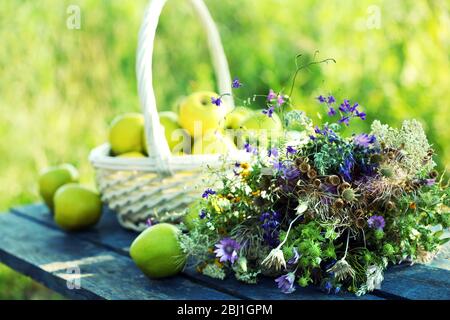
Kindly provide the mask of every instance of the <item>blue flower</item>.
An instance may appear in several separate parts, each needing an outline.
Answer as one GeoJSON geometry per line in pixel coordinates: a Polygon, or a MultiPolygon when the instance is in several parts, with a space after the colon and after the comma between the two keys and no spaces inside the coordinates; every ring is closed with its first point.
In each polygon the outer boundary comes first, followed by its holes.
{"type": "Polygon", "coordinates": [[[350,117],[348,116],[344,116],[337,122],[342,123],[344,123],[347,127],[349,124],[350,117]]]}
{"type": "Polygon", "coordinates": [[[351,173],[353,167],[354,161],[353,156],[351,155],[347,157],[346,157],[343,164],[340,165],[340,167],[339,171],[344,177],[347,181],[351,181],[352,180],[351,173]]]}
{"type": "Polygon", "coordinates": [[[289,273],[281,276],[276,279],[275,278],[275,282],[278,284],[278,288],[284,293],[287,294],[291,293],[295,291],[294,284],[295,278],[295,274],[291,272],[289,273]]]}
{"type": "Polygon", "coordinates": [[[349,100],[345,99],[344,99],[343,103],[339,106],[339,110],[344,113],[348,113],[350,110],[350,104],[349,100]]]}
{"type": "Polygon", "coordinates": [[[325,103],[326,102],[326,98],[324,96],[320,95],[317,97],[317,100],[321,103],[325,103]]]}
{"type": "Polygon", "coordinates": [[[272,155],[275,159],[276,158],[279,156],[278,149],[275,147],[274,147],[268,150],[268,157],[272,157],[272,155]]]}
{"type": "Polygon", "coordinates": [[[331,282],[330,281],[326,281],[324,285],[324,290],[329,294],[332,288],[333,287],[331,282]]]}
{"type": "Polygon", "coordinates": [[[215,245],[216,249],[214,252],[215,253],[217,258],[220,258],[220,262],[224,262],[229,261],[233,264],[238,258],[238,252],[236,252],[240,249],[240,245],[234,240],[230,238],[225,238],[218,242],[220,243],[215,245]]]}
{"type": "Polygon", "coordinates": [[[199,218],[202,219],[204,219],[206,216],[207,212],[203,209],[202,209],[199,214],[199,218]]]}
{"type": "Polygon", "coordinates": [[[268,108],[263,110],[262,109],[262,113],[266,115],[271,118],[274,112],[274,107],[272,106],[268,106],[268,108]]]}
{"type": "Polygon", "coordinates": [[[211,103],[217,106],[220,106],[222,102],[221,98],[222,99],[220,96],[216,98],[215,97],[211,97],[211,103]]]}
{"type": "Polygon", "coordinates": [[[356,113],[355,113],[357,117],[358,117],[362,120],[365,120],[366,118],[366,113],[362,112],[360,112],[357,110],[356,109],[356,113]]]}
{"type": "Polygon", "coordinates": [[[239,168],[241,165],[241,163],[237,162],[235,162],[234,166],[236,167],[234,168],[239,168]]]}
{"type": "Polygon", "coordinates": [[[290,258],[287,262],[288,264],[293,265],[297,264],[299,260],[301,255],[300,255],[295,247],[293,249],[293,255],[294,253],[293,257],[290,258]]]}
{"type": "Polygon", "coordinates": [[[312,135],[309,135],[310,140],[314,141],[315,139],[316,141],[316,137],[312,135]]]}
{"type": "Polygon", "coordinates": [[[241,87],[242,85],[242,84],[236,76],[232,82],[232,88],[236,89],[241,87]]]}
{"type": "Polygon", "coordinates": [[[367,148],[371,144],[372,144],[376,141],[376,137],[373,135],[369,135],[365,133],[361,133],[363,134],[356,135],[353,140],[354,144],[358,146],[367,148]]]}
{"type": "Polygon", "coordinates": [[[257,149],[249,144],[250,143],[246,143],[245,145],[244,143],[244,149],[246,152],[255,154],[257,153],[257,149]]]}
{"type": "Polygon", "coordinates": [[[202,195],[202,199],[203,198],[207,199],[210,195],[215,195],[216,193],[217,192],[209,188],[207,189],[206,189],[202,195]]]}
{"type": "Polygon", "coordinates": [[[329,107],[328,114],[329,116],[333,116],[336,115],[336,111],[333,107],[329,107]]]}
{"type": "Polygon", "coordinates": [[[295,150],[292,146],[287,146],[286,151],[286,155],[293,154],[295,154],[297,152],[296,148],[295,150]]]}
{"type": "Polygon", "coordinates": [[[383,230],[383,229],[385,226],[385,221],[383,217],[378,215],[374,215],[368,219],[368,226],[373,229],[379,230],[383,230]]]}
{"type": "Polygon", "coordinates": [[[278,171],[280,171],[285,167],[282,161],[275,161],[273,164],[273,168],[278,171]]]}
{"type": "Polygon", "coordinates": [[[327,100],[327,103],[330,104],[334,103],[336,101],[334,97],[335,96],[330,95],[327,100]]]}
{"type": "Polygon", "coordinates": [[[261,225],[264,230],[263,238],[266,244],[273,248],[279,245],[279,233],[278,229],[280,222],[281,217],[277,212],[273,211],[263,212],[260,217],[261,225]]]}

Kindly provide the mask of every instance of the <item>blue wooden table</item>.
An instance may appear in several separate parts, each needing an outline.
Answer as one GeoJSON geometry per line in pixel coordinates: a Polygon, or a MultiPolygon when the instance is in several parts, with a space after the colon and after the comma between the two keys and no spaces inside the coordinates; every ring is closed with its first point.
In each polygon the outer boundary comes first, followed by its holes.
{"type": "Polygon", "coordinates": [[[431,265],[397,266],[391,267],[386,273],[382,288],[362,297],[357,297],[351,294],[326,295],[316,288],[298,288],[293,294],[287,295],[281,293],[276,287],[273,279],[263,278],[258,285],[248,285],[238,282],[231,277],[226,281],[216,280],[199,274],[194,270],[188,268],[178,276],[161,280],[149,280],[138,270],[129,256],[128,249],[137,234],[123,229],[119,226],[113,213],[105,210],[101,222],[94,228],[80,233],[67,233],[57,228],[47,208],[40,204],[11,209],[10,213],[0,214],[0,262],[5,264],[69,298],[78,299],[187,299],[278,299],[282,300],[293,299],[301,300],[356,299],[380,300],[387,299],[441,299],[450,300],[450,259],[448,247],[431,265]]]}

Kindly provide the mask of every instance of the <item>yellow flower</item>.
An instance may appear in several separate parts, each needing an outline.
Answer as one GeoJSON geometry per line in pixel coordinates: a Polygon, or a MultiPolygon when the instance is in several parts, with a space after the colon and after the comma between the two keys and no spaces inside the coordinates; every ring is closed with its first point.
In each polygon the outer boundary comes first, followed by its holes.
{"type": "Polygon", "coordinates": [[[248,169],[246,169],[242,171],[241,174],[242,177],[245,178],[249,176],[250,172],[248,169]]]}
{"type": "Polygon", "coordinates": [[[251,195],[255,196],[259,196],[261,193],[261,191],[259,190],[257,190],[251,193],[253,194],[251,195]]]}
{"type": "Polygon", "coordinates": [[[241,166],[242,169],[247,170],[250,168],[250,167],[248,163],[242,163],[241,166]]]}

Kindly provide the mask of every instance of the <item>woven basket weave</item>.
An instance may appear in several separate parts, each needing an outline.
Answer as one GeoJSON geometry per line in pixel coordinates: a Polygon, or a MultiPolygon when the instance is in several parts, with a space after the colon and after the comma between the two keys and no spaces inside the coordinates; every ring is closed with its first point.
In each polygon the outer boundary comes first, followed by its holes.
{"type": "MultiPolygon", "coordinates": [[[[152,82],[152,57],[154,40],[160,14],[167,0],[152,0],[145,12],[139,36],[136,67],[138,86],[138,91],[145,122],[145,131],[149,153],[149,158],[125,158],[111,157],[109,144],[102,145],[92,150],[89,159],[96,171],[96,180],[104,202],[117,213],[119,222],[123,227],[137,231],[141,231],[146,228],[146,222],[150,217],[160,222],[174,222],[178,221],[183,210],[194,200],[200,196],[202,191],[209,183],[206,167],[212,168],[222,166],[224,162],[242,159],[247,156],[240,151],[234,151],[226,155],[213,154],[207,155],[186,155],[178,156],[172,155],[165,137],[163,126],[160,124],[152,82]]],[[[206,6],[202,0],[189,0],[199,18],[207,34],[210,51],[220,93],[231,92],[231,79],[226,58],[217,28],[206,6]]],[[[231,96],[224,96],[223,100],[229,111],[235,106],[231,96]]]]}

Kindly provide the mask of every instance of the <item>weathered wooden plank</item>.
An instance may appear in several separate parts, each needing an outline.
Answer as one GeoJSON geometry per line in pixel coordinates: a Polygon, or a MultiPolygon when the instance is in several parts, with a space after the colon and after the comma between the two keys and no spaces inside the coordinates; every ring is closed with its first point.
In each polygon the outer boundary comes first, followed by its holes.
{"type": "Polygon", "coordinates": [[[32,221],[14,214],[0,214],[0,261],[8,265],[14,269],[39,281],[48,287],[70,298],[85,299],[160,299],[164,300],[173,299],[234,299],[230,295],[202,286],[182,277],[175,277],[163,280],[149,280],[137,269],[130,258],[58,230],[32,221]],[[69,289],[67,279],[75,286],[79,279],[80,289],[69,289]]]}
{"type": "MultiPolygon", "coordinates": [[[[202,275],[191,269],[186,269],[183,273],[186,277],[215,289],[246,299],[271,299],[286,300],[288,299],[301,300],[359,299],[370,300],[382,299],[381,298],[370,294],[360,297],[348,293],[336,295],[326,295],[316,288],[311,287],[307,288],[299,288],[293,294],[287,295],[282,294],[276,287],[273,279],[267,278],[263,278],[257,286],[244,284],[231,277],[225,281],[210,278],[202,275]]],[[[127,256],[129,247],[136,236],[136,234],[123,229],[118,223],[115,216],[112,212],[105,210],[102,219],[97,226],[89,230],[77,233],[74,236],[103,245],[107,248],[111,248],[117,252],[127,256]]],[[[56,228],[51,215],[46,207],[41,205],[33,205],[25,207],[16,208],[11,211],[22,216],[56,228]]]]}
{"type": "Polygon", "coordinates": [[[382,286],[382,291],[391,295],[399,296],[405,299],[436,300],[450,300],[450,271],[443,269],[417,264],[412,266],[402,265],[392,267],[385,275],[385,280],[382,286]]]}

